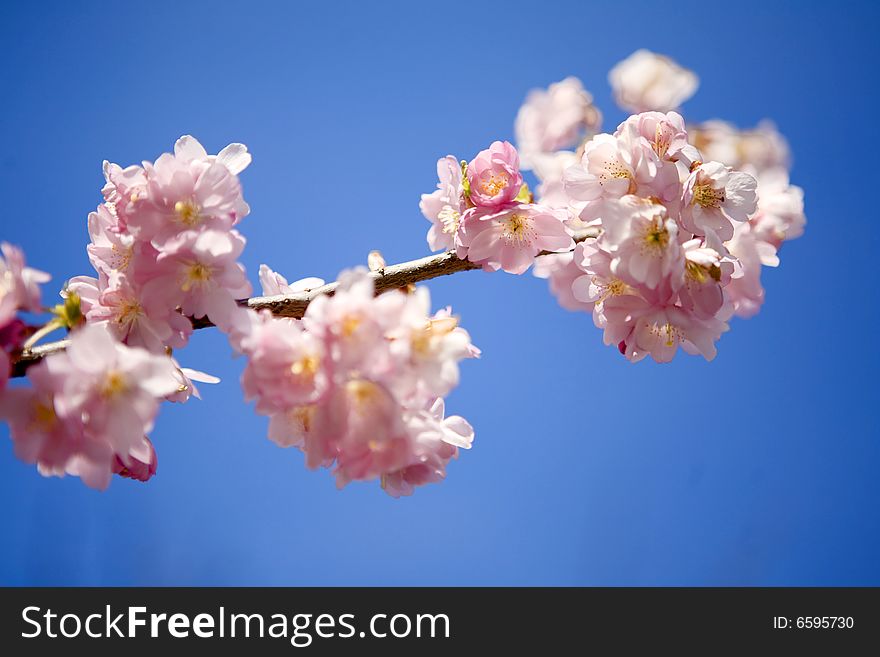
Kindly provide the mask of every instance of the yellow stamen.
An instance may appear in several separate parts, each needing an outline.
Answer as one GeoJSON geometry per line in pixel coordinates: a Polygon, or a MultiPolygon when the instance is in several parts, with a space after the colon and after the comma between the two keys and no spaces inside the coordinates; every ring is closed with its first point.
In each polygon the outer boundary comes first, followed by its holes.
{"type": "Polygon", "coordinates": [[[707,183],[699,183],[694,185],[693,190],[693,198],[691,202],[692,205],[697,204],[705,208],[718,208],[725,200],[724,189],[716,189],[707,183]]]}
{"type": "Polygon", "coordinates": [[[122,373],[114,370],[107,373],[103,382],[100,388],[100,395],[107,399],[111,399],[127,391],[129,387],[126,378],[122,373]]]}
{"type": "Polygon", "coordinates": [[[488,178],[482,178],[480,181],[480,187],[483,193],[490,196],[496,196],[508,186],[509,181],[509,177],[506,173],[502,172],[497,175],[498,176],[490,174],[488,178]]]}
{"type": "Polygon", "coordinates": [[[177,201],[174,208],[180,223],[187,227],[192,227],[196,225],[201,221],[200,208],[195,202],[191,200],[185,201],[177,201]]]}

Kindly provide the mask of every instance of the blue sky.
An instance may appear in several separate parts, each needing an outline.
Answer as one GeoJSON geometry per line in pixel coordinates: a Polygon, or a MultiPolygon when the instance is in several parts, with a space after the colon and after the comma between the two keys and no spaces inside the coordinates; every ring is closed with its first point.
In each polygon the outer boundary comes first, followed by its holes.
{"type": "Polygon", "coordinates": [[[624,115],[609,101],[608,68],[640,46],[666,53],[699,72],[702,88],[683,108],[689,121],[724,118],[745,126],[772,117],[789,140],[795,157],[792,180],[806,190],[807,236],[782,248],[782,268],[764,273],[768,302],[756,319],[734,321],[713,363],[681,355],[671,365],[629,364],[603,342],[590,317],[561,310],[539,279],[470,272],[430,283],[435,306],[451,304],[485,357],[464,365],[462,383],[449,399],[449,411],[466,416],[477,429],[476,447],[451,465],[446,482],[394,501],[370,483],[337,491],[328,473],[306,471],[300,453],[278,449],[265,438],[266,422],[243,404],[237,380],[241,366],[217,332],[200,331],[180,360],[225,379],[185,407],[165,405],[152,437],[159,452],[159,475],[147,485],[117,479],[105,494],[89,490],[76,479],[45,479],[13,456],[6,426],[0,428],[0,584],[528,585],[783,585],[880,584],[880,493],[875,336],[878,324],[872,196],[877,128],[878,9],[869,3],[676,3],[675,8],[636,4],[543,2],[472,6],[452,3],[21,3],[0,8],[3,220],[0,237],[24,247],[31,263],[53,274],[46,298],[68,277],[89,272],[85,218],[100,199],[102,159],[128,164],[154,158],[188,132],[214,152],[232,140],[247,143],[255,158],[242,180],[252,213],[241,226],[249,241],[243,259],[253,280],[262,261],[292,278],[334,275],[379,248],[390,263],[427,254],[418,199],[435,185],[435,160],[448,153],[468,158],[495,139],[512,138],[514,114],[528,90],[576,74],[593,93],[611,129],[624,115]]]}

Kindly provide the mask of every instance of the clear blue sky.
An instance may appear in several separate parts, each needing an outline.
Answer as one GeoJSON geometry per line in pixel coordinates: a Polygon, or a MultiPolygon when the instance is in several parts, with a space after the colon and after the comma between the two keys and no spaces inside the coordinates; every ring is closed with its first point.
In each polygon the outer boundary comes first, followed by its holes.
{"type": "Polygon", "coordinates": [[[188,132],[214,152],[232,140],[248,143],[255,160],[242,179],[252,213],[241,226],[249,241],[243,258],[253,281],[262,261],[291,277],[330,277],[379,248],[390,263],[427,254],[418,195],[435,187],[435,159],[448,153],[467,158],[496,138],[512,138],[514,116],[528,89],[576,74],[594,94],[611,128],[624,116],[611,104],[606,72],[639,46],[669,54],[700,73],[702,88],[684,107],[689,120],[725,118],[747,126],[771,116],[790,140],[795,158],[793,181],[806,189],[807,236],[782,248],[782,268],[765,274],[768,302],[758,318],[734,321],[713,363],[681,355],[672,365],[630,364],[603,343],[589,316],[562,311],[539,279],[473,272],[430,283],[435,306],[451,304],[484,352],[483,360],[464,364],[462,383],[448,403],[478,429],[475,448],[451,465],[447,482],[395,501],[371,483],[337,491],[328,473],[306,471],[300,453],[278,449],[265,438],[266,422],[241,403],[240,368],[217,332],[200,331],[181,360],[225,378],[185,407],[165,405],[152,437],[159,451],[159,475],[148,485],[116,479],[105,494],[88,489],[75,479],[44,479],[14,458],[5,425],[0,432],[0,584],[313,584],[548,584],[880,584],[880,451],[877,415],[877,335],[876,202],[878,11],[873,3],[679,2],[672,6],[544,1],[473,6],[466,3],[45,3],[5,3],[0,10],[3,238],[23,246],[31,263],[52,273],[57,287],[69,276],[88,273],[86,215],[100,200],[102,159],[128,164],[156,157],[188,132]]]}

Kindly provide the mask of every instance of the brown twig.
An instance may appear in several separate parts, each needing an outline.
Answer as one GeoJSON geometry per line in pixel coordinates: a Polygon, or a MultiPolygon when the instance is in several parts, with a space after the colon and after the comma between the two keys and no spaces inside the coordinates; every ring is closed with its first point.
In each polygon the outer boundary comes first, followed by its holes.
{"type": "MultiPolygon", "coordinates": [[[[408,285],[459,272],[480,269],[480,266],[458,257],[451,251],[385,267],[369,274],[374,280],[376,295],[389,290],[404,288],[408,285]]],[[[239,301],[240,305],[256,310],[269,310],[273,315],[281,317],[302,318],[310,302],[321,295],[332,295],[338,286],[338,282],[332,282],[319,287],[292,294],[256,297],[239,301]]],[[[23,377],[28,367],[47,356],[64,350],[69,342],[68,338],[23,350],[12,358],[11,377],[23,377]]],[[[191,319],[194,329],[214,326],[207,317],[191,319]]],[[[597,235],[596,229],[585,229],[575,236],[576,243],[597,235]]],[[[540,255],[550,255],[546,251],[540,255]]]]}

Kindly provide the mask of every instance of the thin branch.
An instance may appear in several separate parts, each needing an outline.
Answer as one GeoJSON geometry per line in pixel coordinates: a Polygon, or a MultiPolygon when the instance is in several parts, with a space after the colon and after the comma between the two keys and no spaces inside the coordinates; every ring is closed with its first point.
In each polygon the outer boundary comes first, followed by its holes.
{"type": "MultiPolygon", "coordinates": [[[[458,257],[453,251],[443,253],[384,267],[369,274],[374,280],[376,295],[389,290],[404,288],[408,285],[459,272],[480,269],[480,266],[458,257]]],[[[241,300],[239,304],[255,310],[268,309],[274,316],[302,319],[310,302],[321,295],[332,295],[338,286],[339,282],[332,282],[319,287],[287,295],[264,296],[241,300]]],[[[47,356],[64,350],[69,343],[68,338],[26,349],[12,359],[11,377],[23,377],[28,367],[47,356]]],[[[576,234],[575,241],[579,242],[598,234],[597,229],[586,229],[576,234]]],[[[206,317],[191,320],[195,330],[214,326],[206,317]]],[[[539,255],[551,255],[548,251],[539,255]]]]}

